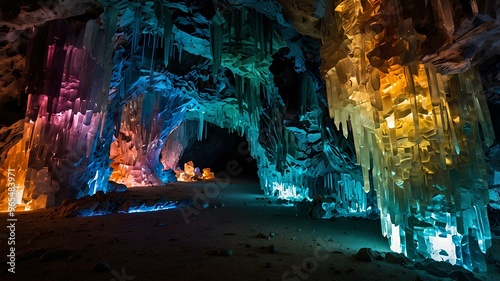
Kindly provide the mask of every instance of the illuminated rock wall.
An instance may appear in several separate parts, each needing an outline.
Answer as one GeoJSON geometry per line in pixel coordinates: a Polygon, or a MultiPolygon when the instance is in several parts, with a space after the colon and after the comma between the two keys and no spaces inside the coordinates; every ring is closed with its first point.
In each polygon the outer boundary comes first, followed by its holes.
{"type": "Polygon", "coordinates": [[[112,172],[110,180],[132,186],[162,185],[166,182],[174,180],[172,171],[164,171],[171,168],[164,167],[160,161],[160,155],[168,136],[181,122],[189,106],[190,99],[177,89],[167,85],[169,80],[168,76],[157,75],[154,82],[156,86],[149,87],[155,91],[147,91],[140,95],[138,99],[127,102],[121,110],[121,118],[118,136],[111,145],[110,155],[112,172]]]}
{"type": "Polygon", "coordinates": [[[105,18],[105,31],[94,21],[89,21],[83,30],[74,30],[72,25],[64,20],[54,20],[43,27],[31,29],[35,33],[30,43],[28,51],[30,55],[26,62],[28,75],[26,89],[29,96],[24,128],[24,137],[9,152],[3,168],[16,170],[16,202],[26,208],[43,208],[60,203],[62,199],[92,194],[99,190],[107,188],[107,180],[109,173],[108,155],[100,153],[100,146],[104,145],[102,137],[108,102],[109,82],[112,68],[111,57],[113,49],[110,45],[116,23],[116,9],[106,9],[105,18]]]}
{"type": "MultiPolygon", "coordinates": [[[[315,46],[317,54],[317,43],[305,40],[281,17],[279,5],[273,1],[261,1],[258,5],[252,1],[235,2],[233,6],[220,6],[210,22],[202,14],[196,13],[195,33],[188,34],[179,28],[185,20],[178,16],[177,7],[167,4],[167,9],[172,13],[172,41],[174,53],[168,60],[168,68],[181,65],[181,52],[183,65],[189,65],[193,55],[209,59],[208,63],[190,71],[188,75],[180,76],[173,84],[195,100],[184,117],[193,124],[177,128],[188,135],[179,138],[177,131],[170,135],[162,152],[162,162],[166,168],[175,168],[176,162],[174,152],[182,152],[188,136],[202,138],[206,122],[245,136],[248,141],[250,155],[256,159],[262,188],[266,194],[271,194],[290,199],[311,198],[321,193],[316,188],[322,185],[323,175],[335,172],[353,172],[353,178],[359,179],[356,174],[357,169],[348,157],[343,157],[337,145],[343,142],[343,138],[334,138],[336,132],[325,128],[322,109],[316,99],[316,92],[322,82],[320,76],[316,81],[305,65],[305,51],[312,52],[308,44],[315,46]],[[301,111],[285,115],[285,103],[276,86],[274,76],[270,69],[277,50],[290,48],[289,57],[293,58],[293,69],[301,73],[301,86],[298,98],[302,103],[301,111]],[[209,22],[210,37],[203,32],[209,22]],[[302,127],[310,127],[307,132],[302,127]],[[324,152],[323,147],[331,148],[324,152]],[[199,85],[206,85],[202,89],[199,85]]],[[[185,9],[196,9],[192,5],[185,9]]],[[[158,34],[162,34],[161,27],[158,34]]]]}
{"type": "MultiPolygon", "coordinates": [[[[399,1],[360,1],[346,0],[339,3],[331,14],[325,14],[323,21],[322,69],[327,85],[330,115],[335,121],[337,128],[341,127],[346,136],[352,130],[358,161],[363,170],[365,190],[370,190],[370,172],[372,176],[380,211],[383,234],[389,238],[392,250],[403,253],[414,260],[421,256],[446,261],[472,269],[486,270],[483,254],[492,243],[486,208],[488,200],[487,170],[481,140],[491,146],[494,136],[480,80],[475,70],[470,69],[462,73],[451,75],[439,75],[433,65],[423,65],[417,61],[419,46],[425,38],[414,30],[411,18],[403,19],[399,1]]],[[[449,7],[439,6],[442,17],[448,17],[449,7]]]]}

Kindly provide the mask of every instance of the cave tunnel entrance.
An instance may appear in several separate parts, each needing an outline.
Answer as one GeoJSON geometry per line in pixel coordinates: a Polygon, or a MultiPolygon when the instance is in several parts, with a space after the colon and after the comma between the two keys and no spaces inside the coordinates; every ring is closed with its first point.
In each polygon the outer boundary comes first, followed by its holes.
{"type": "Polygon", "coordinates": [[[228,170],[228,165],[237,165],[234,170],[239,172],[231,176],[232,179],[238,178],[254,182],[258,181],[257,170],[258,170],[256,160],[250,156],[250,152],[248,149],[248,144],[245,137],[240,135],[236,132],[231,132],[227,129],[219,127],[210,123],[206,123],[206,133],[202,140],[197,140],[186,147],[178,163],[181,169],[187,161],[193,161],[196,167],[203,168],[209,167],[215,174],[228,170]]]}

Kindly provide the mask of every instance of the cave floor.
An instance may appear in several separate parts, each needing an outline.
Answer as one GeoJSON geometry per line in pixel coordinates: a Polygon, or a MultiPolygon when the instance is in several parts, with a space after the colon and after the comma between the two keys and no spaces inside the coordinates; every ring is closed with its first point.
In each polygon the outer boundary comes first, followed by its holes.
{"type": "MultiPolygon", "coordinates": [[[[54,210],[41,210],[16,214],[16,274],[7,272],[3,261],[0,280],[104,280],[109,281],[138,280],[351,280],[446,280],[423,271],[381,260],[366,262],[356,260],[353,256],[360,248],[367,247],[377,251],[388,252],[388,243],[381,234],[379,221],[356,218],[341,218],[333,220],[319,220],[297,217],[295,207],[276,204],[276,198],[262,195],[257,182],[249,180],[234,180],[214,196],[209,196],[207,208],[193,209],[200,212],[187,218],[188,209],[172,209],[147,213],[117,214],[89,217],[59,218],[50,215],[54,210]],[[92,268],[99,262],[109,265],[109,269],[98,273],[92,268]],[[46,255],[42,262],[39,254],[50,249],[61,249],[46,255]],[[258,238],[259,233],[271,237],[258,238]]],[[[204,190],[205,182],[190,183],[174,183],[164,187],[139,187],[131,189],[122,196],[150,198],[168,197],[171,201],[192,197],[197,190],[204,190]]],[[[499,268],[492,264],[488,264],[489,272],[474,274],[481,280],[500,280],[499,268]]],[[[7,231],[3,226],[0,232],[2,259],[5,259],[7,231]]],[[[500,240],[495,239],[491,250],[500,253],[500,240]]],[[[6,213],[0,213],[0,220],[5,223],[7,218],[6,213]]]]}

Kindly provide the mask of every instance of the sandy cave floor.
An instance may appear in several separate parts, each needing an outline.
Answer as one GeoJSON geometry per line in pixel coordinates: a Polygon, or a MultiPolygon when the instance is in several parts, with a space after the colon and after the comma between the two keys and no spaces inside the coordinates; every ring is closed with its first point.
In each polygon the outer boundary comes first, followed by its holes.
{"type": "MultiPolygon", "coordinates": [[[[276,204],[276,197],[262,195],[257,182],[248,180],[234,180],[214,198],[209,200],[209,206],[185,220],[180,209],[173,209],[147,213],[119,214],[89,217],[59,218],[50,215],[54,210],[41,210],[17,214],[16,235],[16,274],[9,273],[3,260],[0,275],[0,280],[103,280],[109,281],[138,280],[354,280],[452,280],[431,275],[425,271],[381,260],[366,262],[356,260],[353,256],[360,248],[367,247],[380,252],[389,252],[388,243],[381,234],[379,221],[356,218],[340,218],[333,220],[319,220],[297,217],[295,207],[276,204]],[[60,249],[51,257],[41,262],[41,254],[53,249],[60,249]],[[93,267],[100,262],[109,266],[108,270],[96,271],[93,267]],[[258,233],[273,237],[259,238],[258,233]]],[[[193,197],[194,189],[203,190],[205,182],[190,183],[174,183],[164,187],[132,188],[121,196],[140,198],[160,198],[167,197],[173,201],[193,197]]],[[[488,273],[475,273],[475,277],[481,280],[500,280],[500,267],[488,263],[488,273]]],[[[8,231],[3,226],[0,230],[0,259],[6,259],[8,231]]],[[[500,239],[494,238],[491,252],[500,253],[500,239]]],[[[0,219],[5,225],[7,214],[1,212],[0,219]]]]}

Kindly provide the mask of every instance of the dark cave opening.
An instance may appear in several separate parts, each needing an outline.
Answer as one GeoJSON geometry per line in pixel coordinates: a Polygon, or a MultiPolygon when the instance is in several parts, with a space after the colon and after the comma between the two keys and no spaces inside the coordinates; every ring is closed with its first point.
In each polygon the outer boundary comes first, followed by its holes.
{"type": "Polygon", "coordinates": [[[257,163],[250,155],[248,148],[248,143],[244,137],[235,132],[231,132],[227,129],[221,128],[215,125],[207,124],[206,133],[202,140],[196,140],[185,148],[184,152],[179,160],[179,166],[182,168],[186,162],[193,161],[196,167],[202,169],[208,167],[217,175],[218,173],[231,170],[233,173],[232,178],[245,178],[251,180],[258,180],[257,175],[257,163]]]}

